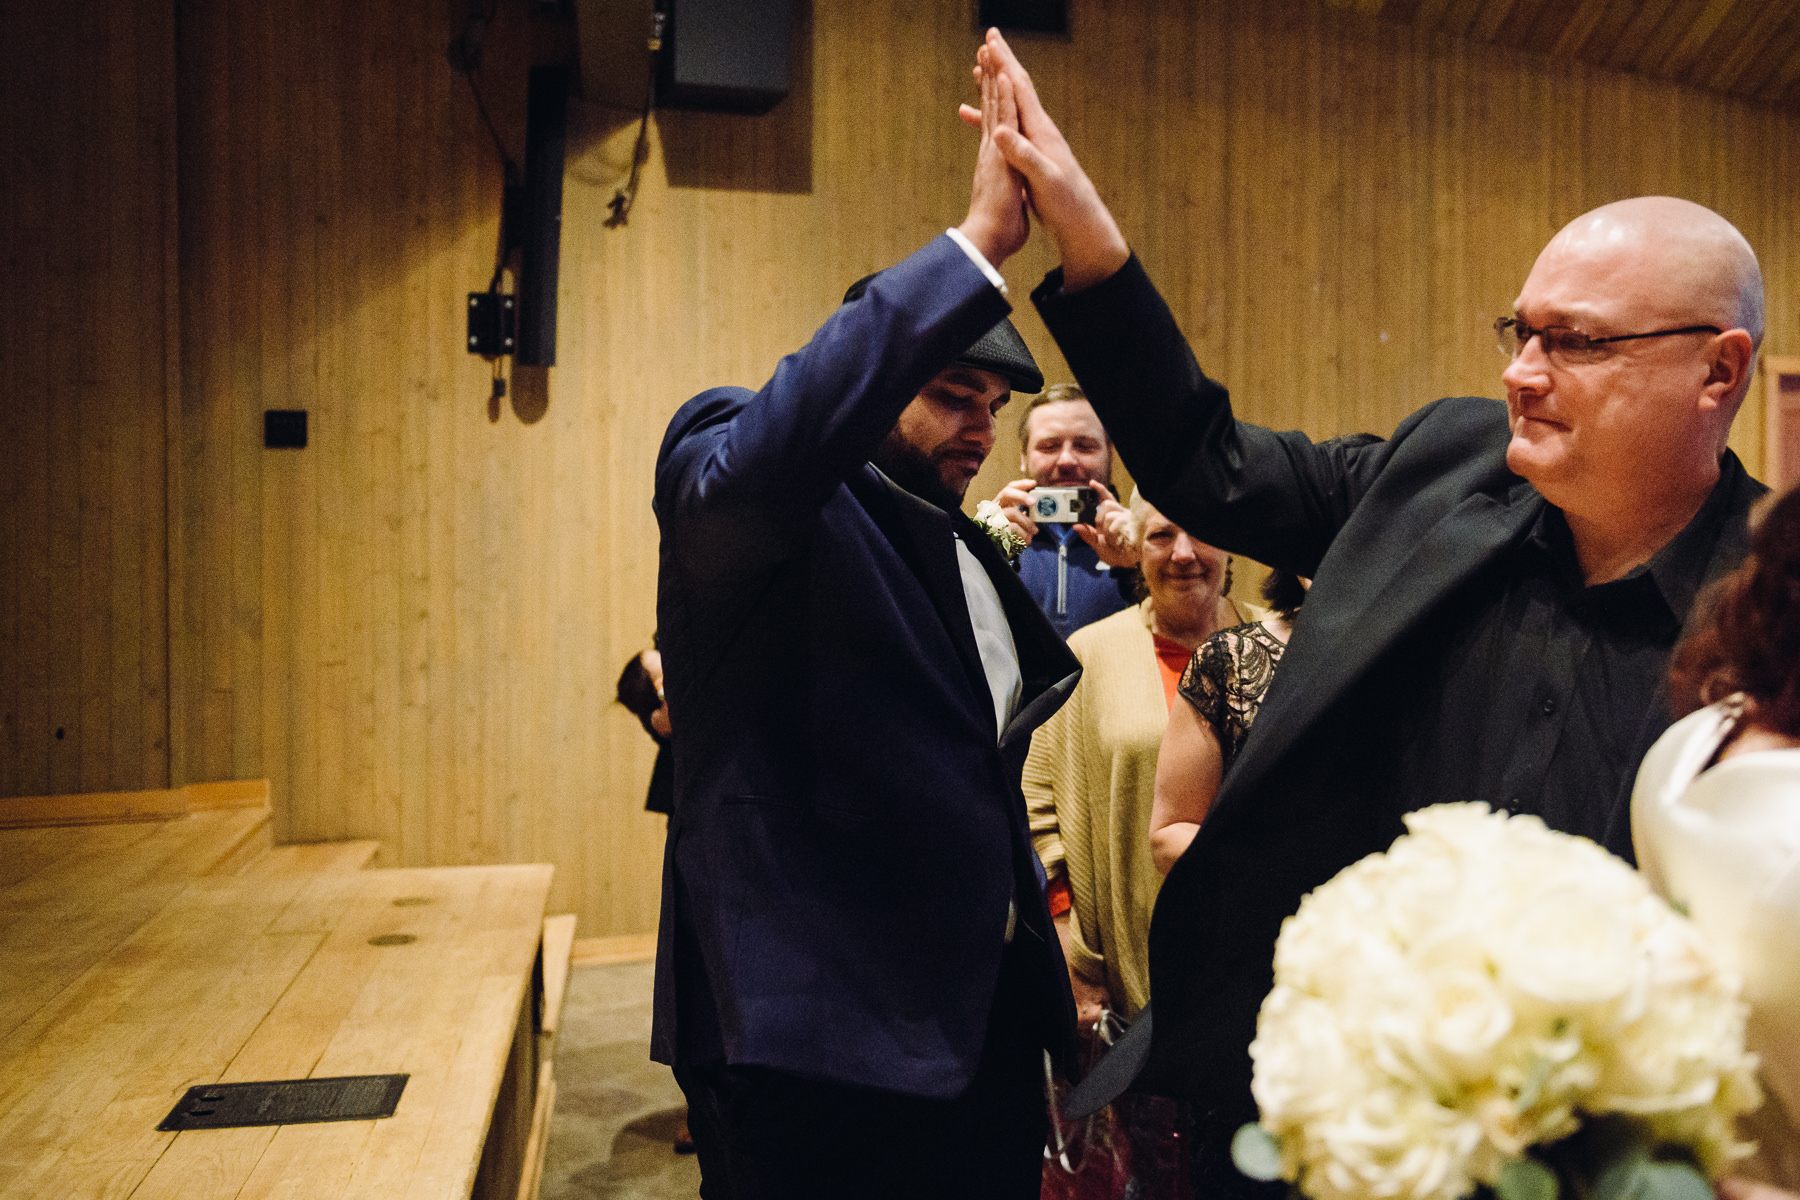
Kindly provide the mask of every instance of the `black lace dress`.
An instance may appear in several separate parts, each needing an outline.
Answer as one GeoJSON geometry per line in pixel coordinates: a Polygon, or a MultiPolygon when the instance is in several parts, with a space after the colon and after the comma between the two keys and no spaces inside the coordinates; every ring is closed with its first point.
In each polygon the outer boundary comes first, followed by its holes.
{"type": "Polygon", "coordinates": [[[1229,768],[1251,726],[1286,646],[1262,623],[1250,623],[1226,629],[1214,634],[1195,651],[1179,682],[1178,691],[1212,727],[1220,743],[1224,768],[1229,768]]]}

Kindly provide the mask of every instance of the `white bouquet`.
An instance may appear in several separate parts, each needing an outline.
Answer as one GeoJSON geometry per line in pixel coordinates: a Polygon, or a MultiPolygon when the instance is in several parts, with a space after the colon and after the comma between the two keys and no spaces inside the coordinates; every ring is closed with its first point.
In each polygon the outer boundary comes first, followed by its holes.
{"type": "Polygon", "coordinates": [[[1551,831],[1536,817],[1491,813],[1485,804],[1444,804],[1413,813],[1390,851],[1367,856],[1309,895],[1284,925],[1275,949],[1275,986],[1262,1006],[1251,1052],[1260,1124],[1241,1128],[1232,1150],[1241,1170],[1261,1179],[1285,1178],[1315,1200],[1457,1200],[1485,1184],[1506,1200],[1552,1200],[1561,1183],[1597,1200],[1711,1200],[1705,1178],[1748,1151],[1732,1134],[1735,1117],[1760,1102],[1737,981],[1716,963],[1688,920],[1655,895],[1633,869],[1588,840],[1551,831]]]}

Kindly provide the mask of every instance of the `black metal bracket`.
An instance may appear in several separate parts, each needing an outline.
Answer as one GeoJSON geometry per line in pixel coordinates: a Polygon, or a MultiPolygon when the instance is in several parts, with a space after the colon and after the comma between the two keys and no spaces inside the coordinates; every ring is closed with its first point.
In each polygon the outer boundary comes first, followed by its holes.
{"type": "Polygon", "coordinates": [[[516,344],[516,300],[514,296],[495,292],[468,293],[468,352],[489,358],[512,354],[516,344]]]}

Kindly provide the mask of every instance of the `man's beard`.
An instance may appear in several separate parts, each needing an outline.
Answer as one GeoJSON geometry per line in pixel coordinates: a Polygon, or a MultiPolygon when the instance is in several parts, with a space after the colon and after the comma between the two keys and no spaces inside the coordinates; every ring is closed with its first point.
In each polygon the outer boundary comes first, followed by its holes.
{"type": "Polygon", "coordinates": [[[909,492],[946,511],[960,509],[962,496],[946,485],[938,466],[930,455],[902,437],[897,430],[891,430],[872,456],[871,461],[893,481],[909,492]]]}

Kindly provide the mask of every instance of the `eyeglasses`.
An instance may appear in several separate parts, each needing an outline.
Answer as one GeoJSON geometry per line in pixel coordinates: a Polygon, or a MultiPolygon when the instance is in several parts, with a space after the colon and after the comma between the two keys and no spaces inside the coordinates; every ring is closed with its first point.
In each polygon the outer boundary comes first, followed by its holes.
{"type": "Polygon", "coordinates": [[[1610,343],[1704,332],[1717,335],[1723,330],[1711,325],[1695,325],[1636,334],[1596,337],[1563,326],[1534,327],[1517,318],[1501,317],[1494,322],[1498,350],[1509,358],[1517,358],[1534,336],[1539,338],[1546,356],[1555,362],[1581,364],[1598,362],[1610,353],[1602,348],[1610,343]]]}

